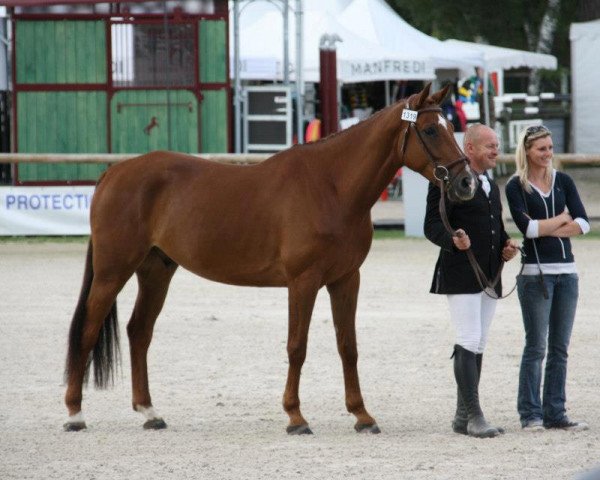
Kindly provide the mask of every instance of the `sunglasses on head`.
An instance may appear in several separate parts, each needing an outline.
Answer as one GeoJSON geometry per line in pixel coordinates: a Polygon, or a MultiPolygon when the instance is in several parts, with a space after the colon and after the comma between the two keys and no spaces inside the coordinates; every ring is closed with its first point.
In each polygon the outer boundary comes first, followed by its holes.
{"type": "Polygon", "coordinates": [[[543,125],[534,125],[536,126],[531,126],[526,129],[526,133],[524,138],[524,142],[525,141],[532,135],[539,133],[544,133],[550,135],[551,133],[548,129],[548,128],[543,125]]]}

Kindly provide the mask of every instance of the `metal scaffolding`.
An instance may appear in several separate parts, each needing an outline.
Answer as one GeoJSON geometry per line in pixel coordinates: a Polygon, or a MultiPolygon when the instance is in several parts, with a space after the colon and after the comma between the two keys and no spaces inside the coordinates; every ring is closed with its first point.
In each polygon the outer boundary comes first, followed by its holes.
{"type": "MultiPolygon", "coordinates": [[[[234,99],[234,126],[235,152],[240,154],[242,147],[242,90],[240,74],[240,17],[246,5],[259,1],[266,1],[274,5],[281,10],[283,22],[283,81],[285,85],[289,85],[290,79],[291,65],[289,59],[289,20],[290,0],[233,0],[233,5],[234,57],[233,61],[234,99]]],[[[296,49],[295,56],[295,85],[294,92],[296,112],[296,128],[298,143],[302,143],[303,139],[304,109],[304,94],[302,57],[303,17],[302,0],[295,0],[293,9],[295,18],[296,49]]]]}

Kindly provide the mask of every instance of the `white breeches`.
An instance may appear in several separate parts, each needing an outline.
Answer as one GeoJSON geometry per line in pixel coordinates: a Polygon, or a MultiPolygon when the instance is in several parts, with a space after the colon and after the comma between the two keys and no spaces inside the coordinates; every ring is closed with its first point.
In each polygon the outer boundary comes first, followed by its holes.
{"type": "Polygon", "coordinates": [[[455,327],[456,331],[456,339],[455,343],[472,352],[478,354],[483,353],[486,345],[489,331],[496,307],[497,303],[497,299],[491,298],[483,292],[472,294],[457,294],[447,295],[451,320],[455,327]]]}

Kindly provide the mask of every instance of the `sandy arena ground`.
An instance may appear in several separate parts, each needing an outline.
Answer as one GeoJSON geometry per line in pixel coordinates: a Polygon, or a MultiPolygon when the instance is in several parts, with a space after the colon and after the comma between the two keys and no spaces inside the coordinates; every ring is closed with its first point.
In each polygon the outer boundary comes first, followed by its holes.
{"type": "MultiPolygon", "coordinates": [[[[600,240],[577,239],[574,246],[580,274],[581,298],[571,344],[568,383],[568,414],[591,424],[588,432],[547,431],[535,434],[521,432],[515,407],[518,371],[523,335],[516,293],[499,304],[485,358],[481,390],[482,404],[488,418],[507,430],[500,438],[480,440],[453,434],[450,428],[456,397],[450,357],[453,337],[444,297],[427,294],[437,249],[425,240],[376,240],[363,269],[358,318],[361,383],[366,404],[382,429],[381,435],[360,435],[353,431],[354,418],[345,411],[342,375],[326,292],[319,294],[310,332],[309,349],[301,383],[302,409],[315,434],[311,436],[288,436],[281,401],[287,371],[286,344],[286,290],[239,288],[207,282],[181,269],[176,273],[164,311],[159,319],[149,357],[152,401],[170,427],[163,431],[143,431],[143,417],[131,410],[129,361],[124,329],[137,289],[131,280],[119,297],[123,359],[122,377],[111,391],[84,390],[84,410],[88,431],[65,434],[62,375],[68,327],[80,288],[85,252],[84,243],[0,243],[0,426],[0,479],[356,479],[572,479],[600,464],[600,343],[598,326],[600,270],[597,263],[600,240]]],[[[516,260],[505,268],[504,282],[511,287],[518,267],[516,260]]]]}

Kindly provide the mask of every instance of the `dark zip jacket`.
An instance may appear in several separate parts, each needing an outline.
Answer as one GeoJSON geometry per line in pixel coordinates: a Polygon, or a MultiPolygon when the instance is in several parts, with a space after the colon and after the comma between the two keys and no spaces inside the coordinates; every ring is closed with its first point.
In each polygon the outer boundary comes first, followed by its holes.
{"type": "MultiPolygon", "coordinates": [[[[489,180],[491,188],[489,199],[479,183],[474,198],[465,202],[454,202],[446,201],[447,215],[453,229],[461,228],[470,236],[471,248],[475,257],[489,281],[493,281],[500,267],[502,250],[506,241],[509,237],[505,231],[502,215],[502,207],[499,189],[495,182],[489,180]]],[[[482,291],[465,252],[459,250],[455,247],[451,236],[444,227],[439,210],[440,188],[430,183],[428,192],[424,231],[426,237],[441,248],[435,268],[430,292],[441,294],[460,294],[477,293],[482,291]]],[[[496,292],[500,297],[502,293],[501,280],[496,287],[496,292]]]]}
{"type": "MultiPolygon", "coordinates": [[[[512,217],[516,225],[525,237],[530,218],[534,220],[547,219],[559,215],[567,209],[573,219],[581,218],[589,222],[586,212],[573,180],[565,173],[556,170],[551,192],[548,197],[542,197],[538,191],[533,188],[531,193],[524,191],[517,176],[513,176],[507,183],[505,191],[512,217]]],[[[570,237],[562,238],[549,236],[535,238],[540,263],[574,263],[570,237]]],[[[524,251],[526,256],[522,259],[522,263],[537,263],[532,239],[524,238],[524,251]]]]}

